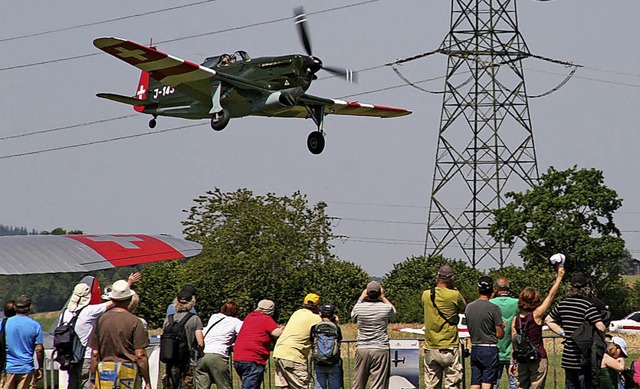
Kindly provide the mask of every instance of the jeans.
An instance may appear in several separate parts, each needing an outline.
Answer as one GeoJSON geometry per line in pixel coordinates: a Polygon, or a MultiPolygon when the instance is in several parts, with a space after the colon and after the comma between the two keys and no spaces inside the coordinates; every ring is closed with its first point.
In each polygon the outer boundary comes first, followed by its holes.
{"type": "Polygon", "coordinates": [[[499,370],[496,383],[493,388],[495,389],[499,389],[500,384],[502,376],[504,375],[506,369],[506,374],[508,378],[509,385],[509,389],[517,389],[517,378],[509,374],[510,360],[504,361],[500,360],[499,363],[499,370]]]}
{"type": "Polygon", "coordinates": [[[239,361],[234,363],[234,367],[242,382],[242,389],[259,389],[262,383],[264,376],[265,366],[252,362],[245,362],[239,361]]]}
{"type": "Polygon", "coordinates": [[[590,369],[585,369],[577,370],[569,369],[565,369],[565,373],[566,377],[565,380],[565,385],[566,389],[591,389],[591,374],[590,369]]]}
{"type": "Polygon", "coordinates": [[[341,389],[343,385],[342,368],[341,362],[331,365],[322,365],[314,364],[314,373],[315,389],[341,389]]]}

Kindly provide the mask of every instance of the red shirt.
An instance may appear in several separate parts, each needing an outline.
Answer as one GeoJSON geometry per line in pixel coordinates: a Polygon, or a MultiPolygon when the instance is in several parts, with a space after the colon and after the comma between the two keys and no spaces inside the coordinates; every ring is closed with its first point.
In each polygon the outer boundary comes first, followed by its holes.
{"type": "Polygon", "coordinates": [[[275,330],[278,326],[271,316],[258,311],[254,311],[247,315],[237,336],[233,350],[233,358],[234,362],[253,362],[258,364],[265,365],[269,357],[271,340],[271,332],[275,330]]]}

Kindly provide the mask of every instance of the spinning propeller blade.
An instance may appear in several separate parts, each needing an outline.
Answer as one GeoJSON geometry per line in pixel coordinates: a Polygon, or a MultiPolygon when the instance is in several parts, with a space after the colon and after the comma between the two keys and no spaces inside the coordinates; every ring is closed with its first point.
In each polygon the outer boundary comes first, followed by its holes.
{"type": "Polygon", "coordinates": [[[311,60],[309,63],[313,63],[315,66],[310,67],[310,71],[314,73],[320,69],[324,69],[324,70],[349,82],[357,82],[357,73],[347,68],[332,67],[324,66],[319,58],[313,56],[307,25],[307,18],[302,6],[294,9],[294,17],[295,23],[298,27],[298,33],[304,47],[311,60]]]}

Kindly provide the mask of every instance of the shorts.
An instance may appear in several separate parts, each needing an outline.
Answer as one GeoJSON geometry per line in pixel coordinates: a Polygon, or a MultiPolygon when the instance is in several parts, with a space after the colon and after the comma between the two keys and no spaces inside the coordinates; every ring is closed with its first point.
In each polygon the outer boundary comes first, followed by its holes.
{"type": "Polygon", "coordinates": [[[483,383],[495,384],[497,380],[500,365],[499,364],[499,353],[497,347],[489,346],[481,346],[473,345],[471,352],[471,369],[472,373],[471,378],[471,385],[480,385],[483,383]]]}

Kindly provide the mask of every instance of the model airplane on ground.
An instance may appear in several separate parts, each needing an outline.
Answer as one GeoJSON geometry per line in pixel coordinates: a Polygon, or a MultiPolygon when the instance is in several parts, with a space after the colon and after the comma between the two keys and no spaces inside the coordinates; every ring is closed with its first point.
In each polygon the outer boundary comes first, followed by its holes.
{"type": "Polygon", "coordinates": [[[160,52],[154,48],[116,37],[103,37],[95,39],[93,43],[96,47],[142,70],[136,95],[132,97],[100,92],[99,97],[134,106],[136,111],[153,115],[148,127],[155,128],[157,116],[169,116],[190,119],[210,119],[212,128],[217,131],[224,129],[231,118],[254,116],[311,118],[318,128],[308,136],[307,145],[312,154],[320,154],[324,148],[324,117],[329,114],[378,117],[383,118],[404,116],[412,113],[406,109],[374,105],[313,96],[306,93],[319,70],[324,70],[350,81],[354,75],[352,71],[325,66],[318,57],[313,56],[304,14],[300,8],[296,13],[296,24],[307,54],[297,54],[273,57],[252,58],[244,51],[209,57],[200,65],[160,52]]]}
{"type": "Polygon", "coordinates": [[[0,237],[0,274],[7,274],[11,275],[24,274],[88,272],[122,266],[129,266],[167,260],[189,258],[202,252],[202,246],[198,243],[166,235],[121,234],[111,235],[24,235],[0,237]]]}

